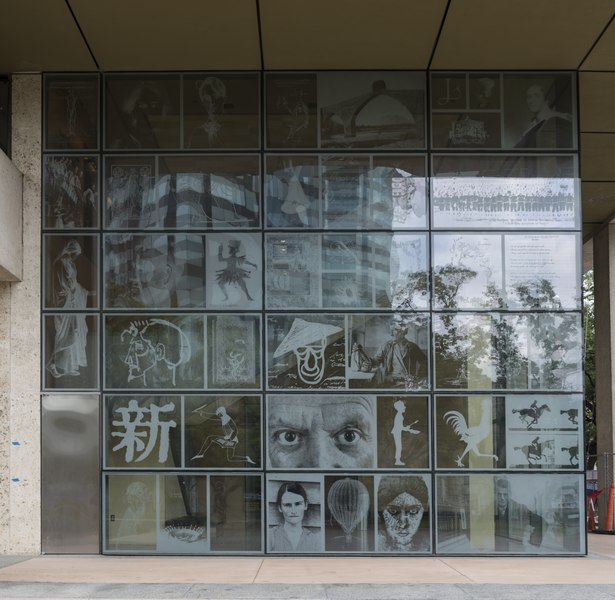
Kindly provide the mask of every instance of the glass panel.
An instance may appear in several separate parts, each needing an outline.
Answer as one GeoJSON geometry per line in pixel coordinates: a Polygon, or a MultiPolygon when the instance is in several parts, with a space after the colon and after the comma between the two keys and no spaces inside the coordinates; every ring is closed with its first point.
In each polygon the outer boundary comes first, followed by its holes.
{"type": "Polygon", "coordinates": [[[186,468],[224,468],[228,469],[261,468],[261,396],[225,396],[185,396],[185,444],[186,468]]]}
{"type": "Polygon", "coordinates": [[[202,73],[183,76],[184,136],[184,148],[230,148],[234,149],[249,148],[256,148],[260,146],[259,78],[257,74],[202,73]]]}
{"type": "Polygon", "coordinates": [[[157,188],[155,173],[155,158],[146,156],[132,156],[128,157],[106,157],[105,162],[105,226],[110,229],[132,229],[163,228],[168,214],[168,198],[157,188]]]}
{"type": "Polygon", "coordinates": [[[221,552],[263,552],[262,528],[263,519],[262,494],[262,476],[239,476],[233,475],[225,476],[211,475],[210,480],[210,488],[211,550],[221,552]]]}
{"type": "Polygon", "coordinates": [[[399,468],[424,469],[429,468],[430,430],[429,401],[428,397],[420,396],[379,396],[377,402],[377,412],[378,468],[394,469],[399,468]]]}
{"type": "Polygon", "coordinates": [[[44,308],[72,310],[81,310],[98,307],[98,236],[89,235],[73,236],[45,235],[44,240],[44,250],[46,259],[45,270],[45,285],[44,308]]]}
{"type": "Polygon", "coordinates": [[[105,315],[105,387],[109,389],[201,389],[205,386],[204,369],[204,335],[203,318],[199,316],[157,315],[129,315],[115,316],[105,315]]]}
{"type": "Polygon", "coordinates": [[[402,389],[407,391],[427,389],[429,378],[428,348],[429,344],[428,319],[426,315],[416,313],[403,315],[354,315],[349,318],[349,350],[346,374],[350,388],[363,389],[402,389]]]}
{"type": "Polygon", "coordinates": [[[97,389],[99,384],[98,377],[98,315],[65,312],[60,314],[44,314],[44,389],[97,389]]]}
{"type": "Polygon", "coordinates": [[[131,474],[105,475],[105,488],[104,549],[109,552],[155,552],[158,526],[157,517],[157,475],[131,473],[131,474]]]}
{"type": "Polygon", "coordinates": [[[266,89],[266,121],[267,125],[266,134],[267,138],[266,143],[267,148],[316,148],[318,144],[316,86],[316,75],[309,73],[300,74],[272,73],[267,73],[265,81],[266,89]]]}
{"type": "Polygon", "coordinates": [[[129,75],[110,75],[106,77],[106,100],[105,104],[106,120],[105,147],[111,149],[137,149],[180,148],[180,79],[178,75],[169,75],[155,76],[147,73],[141,76],[129,75]]]}
{"type": "Polygon", "coordinates": [[[532,469],[578,469],[584,467],[579,458],[579,452],[582,447],[583,432],[579,424],[579,416],[583,414],[583,397],[579,395],[561,395],[507,396],[506,403],[507,468],[532,469]]]}
{"type": "Polygon", "coordinates": [[[583,521],[583,508],[584,496],[582,476],[569,474],[510,474],[506,475],[472,475],[466,476],[444,475],[436,476],[437,502],[437,534],[436,551],[449,554],[469,553],[474,554],[582,554],[585,550],[585,535],[583,521]]]}
{"type": "Polygon", "coordinates": [[[183,427],[181,413],[180,396],[148,396],[132,395],[130,396],[105,396],[105,468],[181,468],[183,464],[181,452],[181,432],[183,427]]]}
{"type": "Polygon", "coordinates": [[[543,73],[539,74],[503,74],[504,130],[503,147],[519,149],[537,148],[544,149],[570,149],[575,147],[574,108],[572,74],[567,74],[543,73]]]}
{"type": "Polygon", "coordinates": [[[474,177],[486,177],[501,178],[505,177],[520,178],[542,177],[547,178],[573,178],[577,176],[577,156],[569,154],[565,155],[550,154],[528,155],[497,154],[491,155],[465,153],[461,154],[432,154],[433,174],[438,177],[453,177],[457,176],[474,177]]]}
{"type": "Polygon", "coordinates": [[[430,519],[431,505],[431,477],[427,475],[382,475],[376,477],[377,485],[377,508],[378,528],[376,540],[376,551],[386,553],[422,553],[431,552],[431,523],[430,519]]]}
{"type": "Polygon", "coordinates": [[[207,333],[209,357],[208,366],[209,388],[232,389],[259,388],[261,383],[260,363],[261,331],[260,315],[215,315],[207,317],[207,333]]]}
{"type": "Polygon", "coordinates": [[[397,148],[423,148],[425,144],[425,78],[423,73],[398,71],[374,71],[370,72],[321,72],[317,74],[318,88],[318,104],[320,116],[320,144],[322,148],[397,148]]]}
{"type": "Polygon", "coordinates": [[[502,235],[460,234],[434,234],[433,239],[433,260],[432,273],[434,308],[439,309],[498,308],[504,305],[503,292],[502,235]]]}
{"type": "Polygon", "coordinates": [[[208,496],[207,476],[177,475],[159,476],[160,491],[159,496],[159,516],[156,551],[162,553],[185,554],[199,554],[208,552],[209,548],[208,522],[207,518],[208,496]]]}
{"type": "Polygon", "coordinates": [[[438,396],[436,400],[435,420],[436,436],[436,467],[443,469],[465,468],[480,469],[506,468],[506,444],[504,416],[504,398],[485,396],[438,396]]]}
{"type": "Polygon", "coordinates": [[[354,229],[361,228],[363,223],[369,218],[369,202],[367,184],[369,168],[369,158],[356,156],[326,156],[321,159],[322,189],[322,199],[324,226],[329,229],[354,229]]]}
{"type": "Polygon", "coordinates": [[[209,283],[207,287],[207,308],[260,309],[262,305],[262,236],[258,234],[221,233],[207,235],[207,259],[206,278],[209,283]]]}
{"type": "Polygon", "coordinates": [[[45,150],[92,150],[98,148],[98,120],[99,98],[98,75],[59,75],[53,76],[47,75],[44,80],[45,88],[45,150]]]}
{"type": "Polygon", "coordinates": [[[373,469],[376,464],[376,402],[374,396],[346,395],[269,395],[267,401],[268,426],[267,430],[268,450],[268,468],[279,469],[373,469]]]}
{"type": "Polygon", "coordinates": [[[320,246],[321,240],[319,234],[286,234],[282,235],[266,235],[266,308],[271,309],[314,308],[321,307],[321,250],[320,246]]]}
{"type": "Polygon", "coordinates": [[[43,207],[44,214],[43,227],[53,229],[93,228],[98,226],[99,216],[99,199],[98,158],[85,156],[78,157],[53,155],[44,157],[43,164],[43,207]]]}
{"type": "Polygon", "coordinates": [[[325,483],[324,488],[326,501],[325,510],[325,550],[331,552],[370,552],[374,550],[374,520],[375,515],[374,496],[374,478],[370,476],[336,476],[324,476],[325,483]]]}
{"type": "Polygon", "coordinates": [[[269,155],[266,159],[266,181],[265,186],[266,208],[266,226],[274,228],[300,228],[304,227],[315,228],[320,226],[320,175],[317,156],[293,155],[285,155],[281,156],[269,155]]]}
{"type": "Polygon", "coordinates": [[[508,235],[504,237],[505,275],[506,287],[509,307],[513,309],[544,310],[581,309],[579,242],[578,234],[537,234],[533,235],[508,235]]]}
{"type": "Polygon", "coordinates": [[[170,221],[167,227],[188,228],[257,228],[260,222],[260,164],[258,155],[240,156],[168,156],[160,158],[160,178],[158,182],[156,194],[160,203],[168,204],[170,221]]]}
{"type": "Polygon", "coordinates": [[[419,156],[384,156],[374,155],[373,160],[373,166],[368,175],[369,180],[371,211],[371,221],[366,222],[365,226],[388,229],[414,229],[427,228],[427,197],[424,158],[419,156]]]}
{"type": "Polygon", "coordinates": [[[298,481],[293,473],[289,473],[269,476],[267,480],[267,548],[269,552],[296,553],[315,553],[324,551],[323,477],[318,475],[302,475],[298,481]]]}
{"type": "Polygon", "coordinates": [[[519,178],[467,177],[434,177],[432,183],[433,227],[438,228],[488,229],[507,228],[528,229],[573,229],[578,227],[580,189],[578,180],[570,178],[543,178],[537,177],[519,178]]]}
{"type": "Polygon", "coordinates": [[[344,332],[345,328],[344,317],[335,315],[268,315],[267,320],[267,380],[269,389],[330,389],[347,387],[344,372],[346,349],[344,332]]]}
{"type": "Polygon", "coordinates": [[[205,306],[205,236],[179,234],[161,235],[140,235],[123,234],[119,235],[105,235],[104,240],[104,267],[105,305],[109,308],[149,309],[166,308],[192,308],[205,306]]]}

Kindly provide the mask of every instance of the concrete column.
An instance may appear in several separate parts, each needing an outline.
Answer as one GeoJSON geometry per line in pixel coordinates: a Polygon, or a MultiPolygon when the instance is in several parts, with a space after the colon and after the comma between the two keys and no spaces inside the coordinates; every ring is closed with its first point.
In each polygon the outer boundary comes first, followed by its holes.
{"type": "Polygon", "coordinates": [[[615,239],[615,225],[607,225],[594,237],[594,277],[596,330],[595,334],[596,352],[596,378],[598,478],[599,487],[606,490],[600,500],[600,527],[604,528],[606,513],[607,496],[606,486],[614,482],[613,455],[615,451],[614,433],[615,429],[613,404],[615,397],[615,239]],[[604,453],[608,454],[608,470],[605,474],[605,462],[602,457],[604,453]]]}
{"type": "Polygon", "coordinates": [[[13,78],[12,89],[12,161],[23,174],[23,233],[24,249],[22,282],[0,284],[0,540],[0,553],[21,554],[40,554],[40,348],[40,317],[41,137],[41,75],[20,75],[13,78]]]}

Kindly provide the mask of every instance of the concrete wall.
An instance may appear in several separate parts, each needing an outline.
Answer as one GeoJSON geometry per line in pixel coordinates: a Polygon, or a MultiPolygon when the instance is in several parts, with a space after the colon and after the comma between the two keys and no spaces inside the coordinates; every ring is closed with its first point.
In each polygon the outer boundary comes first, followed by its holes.
{"type": "Polygon", "coordinates": [[[0,281],[19,281],[22,277],[22,261],[23,251],[22,228],[22,174],[4,153],[0,150],[0,281]]]}
{"type": "Polygon", "coordinates": [[[29,554],[40,553],[40,298],[41,131],[41,75],[20,75],[13,78],[12,151],[14,165],[23,173],[23,231],[24,249],[22,281],[17,283],[0,282],[0,553],[29,554]]]}

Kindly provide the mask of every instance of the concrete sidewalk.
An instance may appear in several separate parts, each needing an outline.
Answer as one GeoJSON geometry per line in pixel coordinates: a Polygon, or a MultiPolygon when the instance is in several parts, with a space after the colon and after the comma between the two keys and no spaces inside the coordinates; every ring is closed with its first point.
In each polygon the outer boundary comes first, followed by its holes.
{"type": "Polygon", "coordinates": [[[325,557],[139,557],[73,556],[0,557],[0,598],[124,598],[272,599],[322,599],[335,600],[468,599],[473,598],[507,600],[541,599],[590,600],[615,599],[615,536],[589,535],[589,556],[579,558],[478,558],[432,557],[410,558],[357,557],[353,558],[325,557]]]}

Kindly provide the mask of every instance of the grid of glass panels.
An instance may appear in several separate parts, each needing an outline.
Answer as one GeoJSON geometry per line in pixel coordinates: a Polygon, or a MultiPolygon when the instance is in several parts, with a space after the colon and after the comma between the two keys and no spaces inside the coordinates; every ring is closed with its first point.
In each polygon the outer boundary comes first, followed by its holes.
{"type": "Polygon", "coordinates": [[[572,73],[369,72],[46,75],[43,168],[43,316],[45,393],[100,392],[102,413],[103,553],[584,554],[579,183],[577,177],[575,82],[572,73]]]}

